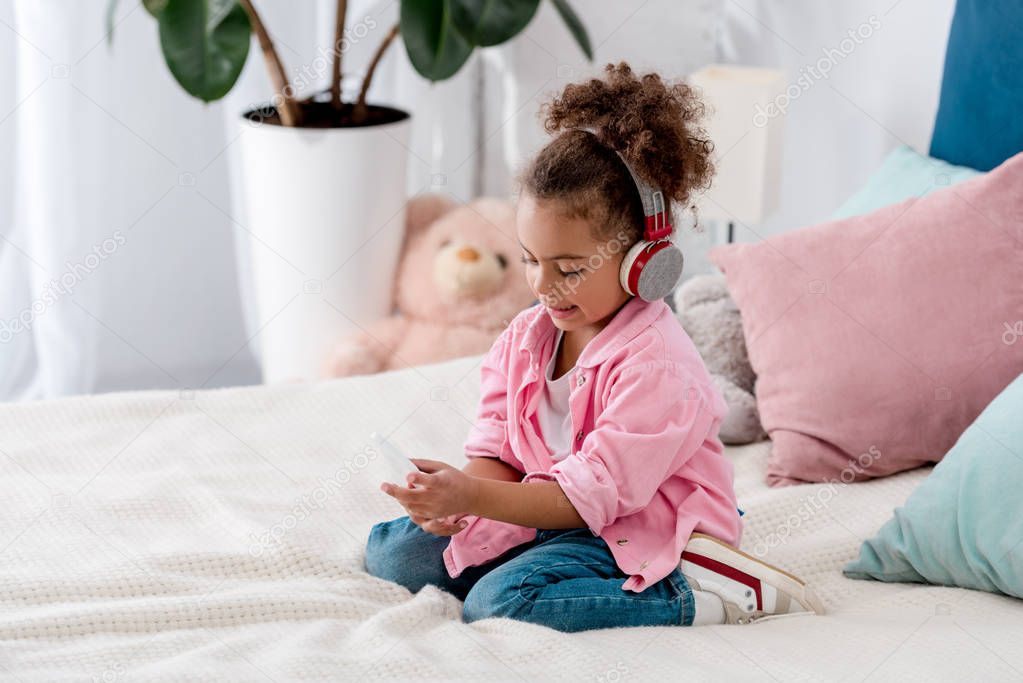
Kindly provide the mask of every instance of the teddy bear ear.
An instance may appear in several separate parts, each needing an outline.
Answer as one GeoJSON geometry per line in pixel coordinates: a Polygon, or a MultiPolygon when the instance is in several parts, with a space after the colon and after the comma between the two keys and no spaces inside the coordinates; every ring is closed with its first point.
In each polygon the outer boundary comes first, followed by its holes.
{"type": "Polygon", "coordinates": [[[405,224],[406,236],[410,236],[423,230],[437,219],[458,206],[457,202],[446,195],[435,193],[425,193],[413,197],[408,203],[406,209],[406,219],[405,224]]]}

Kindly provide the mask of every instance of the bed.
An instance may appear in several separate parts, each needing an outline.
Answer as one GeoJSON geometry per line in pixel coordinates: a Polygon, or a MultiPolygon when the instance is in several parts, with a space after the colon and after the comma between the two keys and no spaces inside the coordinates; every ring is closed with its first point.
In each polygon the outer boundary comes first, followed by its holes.
{"type": "MultiPolygon", "coordinates": [[[[931,585],[852,580],[841,569],[930,473],[931,465],[854,485],[806,484],[770,489],[764,482],[770,441],[727,448],[745,525],[741,547],[812,582],[828,612],[743,626],[657,627],[596,630],[572,634],[504,618],[462,623],[460,601],[430,585],[415,594],[364,572],[365,540],[373,523],[405,514],[399,504],[377,488],[384,468],[370,449],[369,433],[379,431],[410,455],[465,465],[461,448],[479,397],[479,355],[376,375],[319,382],[205,390],[124,392],[0,406],[0,680],[489,680],[836,680],[1023,679],[1023,600],[986,592],[931,585]]],[[[1018,74],[1023,57],[1015,48],[1019,13],[1011,0],[960,0],[949,44],[932,155],[967,164],[980,147],[996,161],[1022,148],[1018,90],[1005,74],[1018,74]]]]}
{"type": "Polygon", "coordinates": [[[825,616],[789,618],[747,626],[657,627],[598,630],[572,634],[505,618],[463,623],[458,599],[429,585],[416,594],[365,573],[362,562],[368,530],[376,522],[405,514],[396,502],[378,489],[379,462],[368,455],[368,433],[379,430],[409,454],[465,465],[460,449],[478,398],[480,355],[382,374],[316,383],[189,391],[125,392],[0,406],[0,473],[3,477],[0,525],[0,678],[15,680],[291,680],[524,680],[554,677],[565,680],[770,679],[830,680],[963,678],[998,679],[1023,676],[1023,648],[1018,637],[1023,601],[960,588],[844,579],[840,568],[929,472],[930,466],[865,483],[768,488],[762,481],[770,442],[727,448],[746,525],[742,547],[813,582],[829,611],[825,616]]]}

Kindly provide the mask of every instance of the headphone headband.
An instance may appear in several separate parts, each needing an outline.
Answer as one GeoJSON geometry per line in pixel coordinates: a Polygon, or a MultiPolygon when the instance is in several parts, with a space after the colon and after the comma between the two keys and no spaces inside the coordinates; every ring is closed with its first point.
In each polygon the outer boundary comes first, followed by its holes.
{"type": "Polygon", "coordinates": [[[667,219],[667,211],[662,192],[659,187],[655,186],[641,178],[621,152],[601,142],[595,130],[591,127],[580,127],[576,129],[592,134],[603,145],[613,150],[619,157],[625,166],[633,180],[641,200],[645,217],[644,234],[644,241],[655,241],[666,237],[671,234],[672,228],[667,219]]]}

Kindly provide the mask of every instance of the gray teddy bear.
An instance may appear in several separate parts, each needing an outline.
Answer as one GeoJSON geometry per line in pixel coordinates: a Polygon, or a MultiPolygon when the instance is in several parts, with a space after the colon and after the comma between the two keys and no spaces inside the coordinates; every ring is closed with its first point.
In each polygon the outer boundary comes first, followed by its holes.
{"type": "Polygon", "coordinates": [[[713,379],[729,407],[729,411],[720,428],[720,440],[726,444],[746,444],[768,436],[761,425],[754,394],[756,377],[749,362],[739,310],[727,291],[725,275],[699,275],[686,280],[674,293],[674,310],[676,316],[700,353],[713,379]]]}

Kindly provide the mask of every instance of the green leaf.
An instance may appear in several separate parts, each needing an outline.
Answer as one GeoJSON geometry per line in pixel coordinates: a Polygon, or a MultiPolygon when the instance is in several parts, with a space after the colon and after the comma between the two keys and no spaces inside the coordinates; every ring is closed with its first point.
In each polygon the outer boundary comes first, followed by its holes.
{"type": "Polygon", "coordinates": [[[593,53],[589,37],[587,31],[578,17],[566,0],[551,0],[558,12],[589,61],[593,61],[593,53]]]}
{"type": "Polygon", "coordinates": [[[400,30],[410,61],[418,73],[433,82],[449,78],[459,70],[471,54],[473,47],[456,29],[451,19],[451,0],[402,0],[400,12],[400,30]]]}
{"type": "Polygon", "coordinates": [[[477,46],[493,46],[504,42],[515,36],[525,28],[534,16],[539,5],[539,0],[451,0],[452,22],[466,40],[477,46]]]}
{"type": "Polygon", "coordinates": [[[222,98],[233,87],[244,65],[250,45],[251,28],[245,10],[234,0],[163,0],[163,6],[158,15],[161,46],[168,67],[181,86],[190,94],[206,102],[222,98]]]}

